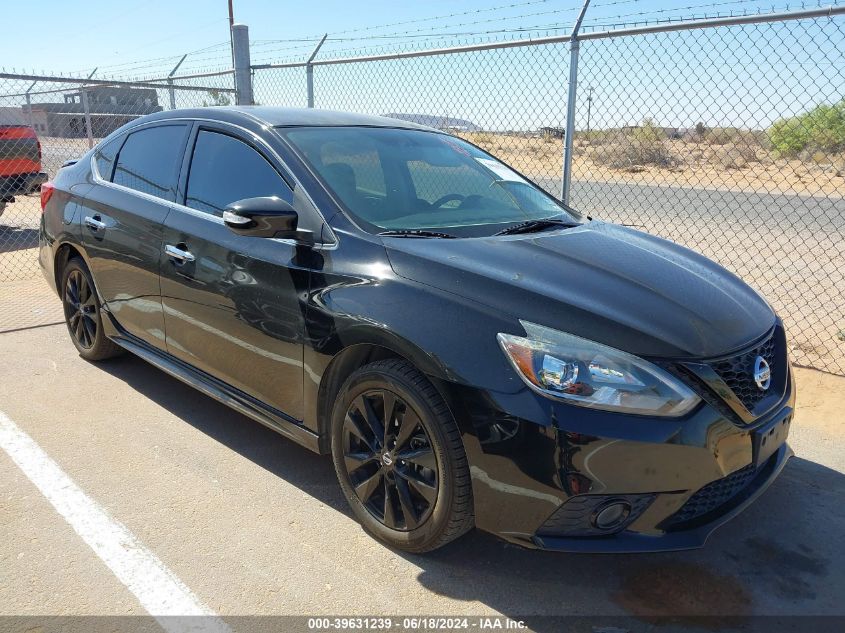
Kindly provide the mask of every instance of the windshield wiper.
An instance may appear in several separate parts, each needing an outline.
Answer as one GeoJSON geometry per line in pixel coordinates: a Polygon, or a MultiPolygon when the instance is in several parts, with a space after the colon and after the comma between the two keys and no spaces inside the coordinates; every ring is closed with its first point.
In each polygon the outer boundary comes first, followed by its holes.
{"type": "Polygon", "coordinates": [[[379,236],[401,237],[424,238],[454,239],[458,236],[446,233],[419,229],[406,229],[402,230],[389,230],[378,233],[379,236]]]}
{"type": "Polygon", "coordinates": [[[528,233],[556,226],[567,227],[572,227],[580,225],[569,221],[546,218],[548,219],[529,220],[506,228],[493,235],[508,235],[528,233]]]}

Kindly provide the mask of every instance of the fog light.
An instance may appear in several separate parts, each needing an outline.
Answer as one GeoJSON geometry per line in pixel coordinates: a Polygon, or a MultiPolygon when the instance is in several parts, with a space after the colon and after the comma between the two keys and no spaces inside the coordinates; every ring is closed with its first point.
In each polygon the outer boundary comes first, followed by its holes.
{"type": "Polygon", "coordinates": [[[625,521],[630,513],[631,507],[628,502],[618,501],[611,501],[599,508],[594,515],[593,523],[596,528],[603,530],[611,530],[619,526],[625,521]]]}

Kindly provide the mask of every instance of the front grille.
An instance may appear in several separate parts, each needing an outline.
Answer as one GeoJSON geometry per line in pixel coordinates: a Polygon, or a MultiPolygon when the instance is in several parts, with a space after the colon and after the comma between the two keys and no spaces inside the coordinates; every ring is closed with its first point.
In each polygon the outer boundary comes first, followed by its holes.
{"type": "Polygon", "coordinates": [[[708,484],[691,496],[678,512],[673,515],[667,524],[668,528],[697,518],[707,514],[727,502],[747,486],[752,480],[757,472],[753,464],[751,464],[725,477],[708,484]]]}
{"type": "Polygon", "coordinates": [[[773,333],[768,339],[753,349],[736,356],[715,362],[711,365],[713,369],[742,403],[749,412],[753,411],[756,405],[767,395],[767,391],[761,390],[756,384],[753,377],[755,361],[758,355],[763,357],[769,365],[773,376],[775,372],[775,337],[773,333]]]}

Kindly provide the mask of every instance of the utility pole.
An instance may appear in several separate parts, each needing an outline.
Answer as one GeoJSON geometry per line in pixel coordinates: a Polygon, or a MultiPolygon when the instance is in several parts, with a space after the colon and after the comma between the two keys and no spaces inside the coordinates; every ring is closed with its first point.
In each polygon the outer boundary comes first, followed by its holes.
{"type": "Polygon", "coordinates": [[[593,87],[587,87],[588,93],[587,101],[588,105],[587,116],[587,139],[588,143],[591,143],[591,134],[590,136],[591,128],[590,122],[591,116],[591,107],[592,101],[593,87]]]}

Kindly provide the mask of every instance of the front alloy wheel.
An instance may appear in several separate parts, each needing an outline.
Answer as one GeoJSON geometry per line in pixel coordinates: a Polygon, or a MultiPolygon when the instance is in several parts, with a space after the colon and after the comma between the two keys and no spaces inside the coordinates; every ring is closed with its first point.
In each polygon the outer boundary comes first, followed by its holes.
{"type": "Polygon", "coordinates": [[[400,359],[388,359],[365,365],[351,374],[339,391],[332,412],[331,442],[334,465],[343,492],[353,512],[367,531],[390,546],[410,552],[424,552],[439,548],[472,528],[474,519],[469,467],[458,427],[444,400],[428,379],[408,362],[400,359]]]}
{"type": "Polygon", "coordinates": [[[428,519],[436,502],[439,477],[438,467],[429,437],[421,423],[419,416],[399,395],[387,390],[372,390],[357,396],[349,406],[343,423],[343,452],[345,468],[359,500],[373,516],[390,529],[409,530],[417,527],[428,519]]]}

